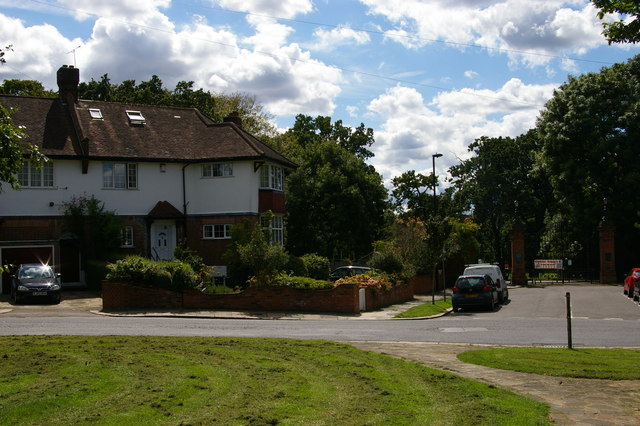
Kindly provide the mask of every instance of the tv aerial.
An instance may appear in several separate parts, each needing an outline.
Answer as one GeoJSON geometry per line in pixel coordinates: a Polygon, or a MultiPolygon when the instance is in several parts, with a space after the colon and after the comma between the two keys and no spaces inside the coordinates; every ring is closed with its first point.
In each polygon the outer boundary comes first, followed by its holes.
{"type": "Polygon", "coordinates": [[[72,53],[73,55],[73,64],[75,68],[76,66],[76,56],[75,54],[76,50],[83,46],[79,45],[78,46],[74,48],[68,52],[65,53],[68,54],[72,53]]]}

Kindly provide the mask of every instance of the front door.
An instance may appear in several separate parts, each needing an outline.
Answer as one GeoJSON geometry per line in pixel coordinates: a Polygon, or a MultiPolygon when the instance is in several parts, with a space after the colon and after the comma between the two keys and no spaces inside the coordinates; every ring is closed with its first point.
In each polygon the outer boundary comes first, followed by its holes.
{"type": "Polygon", "coordinates": [[[151,234],[152,240],[151,242],[152,258],[161,259],[172,259],[174,253],[176,237],[176,230],[175,221],[169,220],[157,220],[151,226],[151,234]]]}

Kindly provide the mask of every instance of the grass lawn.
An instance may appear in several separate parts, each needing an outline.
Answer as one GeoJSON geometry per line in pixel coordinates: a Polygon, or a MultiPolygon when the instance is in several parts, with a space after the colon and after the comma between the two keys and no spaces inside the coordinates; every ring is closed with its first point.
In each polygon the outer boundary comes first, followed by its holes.
{"type": "Polygon", "coordinates": [[[532,425],[549,424],[547,405],[498,388],[379,354],[358,350],[348,345],[330,342],[277,339],[150,337],[10,336],[0,338],[0,424],[105,424],[109,425],[170,424],[222,424],[243,425],[258,424],[325,425],[400,424],[477,425],[532,425]]]}
{"type": "Polygon", "coordinates": [[[442,313],[447,310],[451,308],[451,299],[448,297],[446,301],[440,300],[436,300],[434,304],[430,302],[414,307],[395,316],[395,318],[410,318],[423,317],[435,315],[442,313]]]}
{"type": "Polygon", "coordinates": [[[565,377],[618,380],[640,379],[640,371],[637,367],[637,360],[640,355],[640,351],[625,349],[604,349],[582,348],[578,349],[558,348],[545,348],[517,347],[512,348],[484,349],[465,352],[458,355],[458,359],[465,362],[491,367],[522,372],[565,377]]]}

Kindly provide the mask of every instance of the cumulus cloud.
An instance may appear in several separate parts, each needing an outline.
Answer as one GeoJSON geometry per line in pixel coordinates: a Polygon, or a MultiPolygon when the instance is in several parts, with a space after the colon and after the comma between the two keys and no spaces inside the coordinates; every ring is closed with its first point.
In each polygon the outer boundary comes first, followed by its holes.
{"type": "Polygon", "coordinates": [[[311,0],[256,0],[252,1],[240,0],[210,0],[214,3],[218,3],[221,7],[233,10],[242,11],[251,13],[262,14],[284,18],[292,18],[297,15],[310,13],[313,9],[313,4],[311,0]]]}
{"type": "Polygon", "coordinates": [[[437,152],[445,154],[438,162],[439,173],[444,174],[449,167],[468,157],[467,146],[478,137],[518,136],[534,126],[539,110],[552,95],[555,85],[528,85],[517,79],[511,79],[496,91],[465,89],[441,92],[428,101],[415,89],[398,85],[388,90],[369,103],[368,108],[371,113],[383,118],[383,122],[376,134],[376,142],[373,147],[375,155],[372,162],[378,171],[382,173],[386,181],[409,170],[427,174],[431,172],[431,155],[437,152]]]}
{"type": "Polygon", "coordinates": [[[514,63],[521,62],[530,66],[542,65],[550,61],[553,56],[566,52],[581,55],[587,50],[605,44],[595,9],[588,0],[550,0],[542,2],[526,2],[519,0],[472,0],[453,2],[442,0],[408,0],[401,2],[389,2],[385,0],[359,0],[369,8],[369,14],[383,16],[396,27],[387,31],[387,37],[409,48],[415,49],[436,41],[445,41],[466,50],[471,44],[504,51],[514,63]]]}
{"type": "Polygon", "coordinates": [[[328,51],[333,50],[343,45],[352,45],[350,44],[361,45],[366,44],[370,42],[370,37],[366,32],[360,31],[356,31],[348,27],[342,26],[328,31],[322,28],[317,29],[314,34],[316,41],[308,47],[313,50],[321,50],[328,51]]]}
{"type": "MultiPolygon", "coordinates": [[[[64,63],[73,63],[69,51],[77,47],[77,66],[81,69],[81,80],[99,79],[106,72],[114,84],[130,78],[139,82],[158,74],[166,88],[173,88],[177,82],[193,80],[196,86],[215,92],[245,92],[255,95],[268,112],[275,115],[304,113],[331,115],[335,108],[335,99],[341,92],[342,72],[312,57],[310,52],[287,40],[293,29],[267,17],[248,15],[247,20],[254,33],[249,36],[240,36],[228,27],[209,25],[205,17],[194,15],[191,22],[177,26],[161,10],[169,5],[169,0],[144,0],[137,2],[121,0],[91,4],[78,0],[62,0],[76,20],[88,18],[74,8],[95,11],[92,34],[86,39],[68,39],[51,25],[25,26],[23,22],[0,14],[0,40],[17,41],[13,43],[16,51],[8,65],[0,69],[0,77],[34,79],[41,81],[49,88],[56,90],[55,70],[64,63]],[[23,74],[17,76],[15,70],[20,70],[23,74]]],[[[289,15],[310,10],[311,2],[298,0],[251,2],[251,11],[289,15]]],[[[238,6],[232,1],[223,1],[227,7],[238,6]]]]}

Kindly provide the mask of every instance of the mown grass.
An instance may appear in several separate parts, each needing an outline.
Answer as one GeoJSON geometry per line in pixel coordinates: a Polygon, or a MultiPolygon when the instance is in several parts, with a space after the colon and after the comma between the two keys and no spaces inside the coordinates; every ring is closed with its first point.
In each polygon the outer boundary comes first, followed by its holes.
{"type": "Polygon", "coordinates": [[[316,425],[405,424],[474,425],[478,424],[531,425],[548,424],[548,406],[498,388],[379,354],[359,350],[347,345],[324,341],[306,341],[278,339],[145,337],[11,336],[0,338],[0,424],[104,424],[108,425],[157,424],[225,424],[238,425],[265,424],[316,425]]]}
{"type": "Polygon", "coordinates": [[[434,304],[430,302],[417,306],[413,307],[406,311],[396,315],[395,318],[413,318],[430,316],[439,314],[444,312],[452,306],[450,297],[446,301],[442,300],[436,300],[434,304]]]}
{"type": "Polygon", "coordinates": [[[578,378],[624,380],[640,379],[640,371],[637,367],[637,360],[640,355],[640,351],[627,349],[610,349],[588,348],[571,349],[565,348],[546,348],[515,347],[511,348],[483,349],[460,353],[458,357],[461,361],[495,368],[545,375],[578,378]]]}

